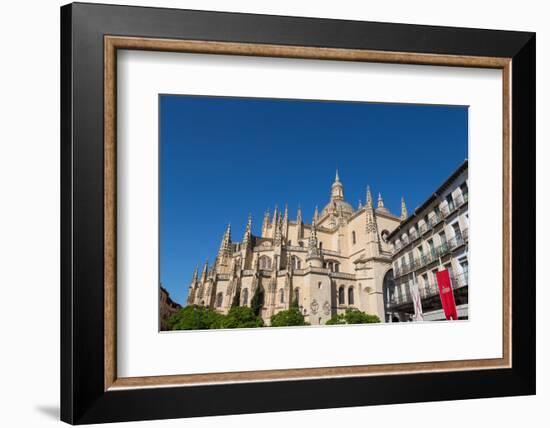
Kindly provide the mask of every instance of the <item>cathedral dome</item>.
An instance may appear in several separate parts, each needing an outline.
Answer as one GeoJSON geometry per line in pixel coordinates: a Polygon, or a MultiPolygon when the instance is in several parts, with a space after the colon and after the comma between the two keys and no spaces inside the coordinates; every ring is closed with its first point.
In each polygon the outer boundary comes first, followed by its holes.
{"type": "Polygon", "coordinates": [[[333,200],[326,205],[321,212],[321,217],[331,212],[339,213],[341,209],[344,215],[352,215],[354,211],[353,207],[347,202],[343,200],[333,200]]]}
{"type": "Polygon", "coordinates": [[[354,211],[352,206],[344,200],[344,192],[343,185],[340,180],[338,170],[336,172],[335,180],[331,187],[331,195],[330,202],[325,206],[321,212],[321,217],[331,212],[335,214],[339,213],[341,210],[345,217],[346,216],[352,215],[354,211]]]}

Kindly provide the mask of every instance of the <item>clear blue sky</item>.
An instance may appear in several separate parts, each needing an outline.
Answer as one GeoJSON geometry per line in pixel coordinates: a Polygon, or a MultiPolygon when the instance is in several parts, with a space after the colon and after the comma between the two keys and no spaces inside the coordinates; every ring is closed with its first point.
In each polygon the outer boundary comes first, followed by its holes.
{"type": "Polygon", "coordinates": [[[465,106],[440,106],[263,99],[161,95],[160,102],[160,281],[176,302],[184,303],[194,268],[198,265],[200,271],[206,259],[213,262],[226,226],[231,223],[233,241],[241,241],[249,212],[253,218],[253,233],[259,235],[264,211],[288,203],[290,219],[295,219],[297,207],[301,205],[305,223],[310,222],[316,205],[321,209],[329,201],[330,189],[337,167],[344,186],[345,199],[356,208],[360,197],[364,204],[366,185],[370,185],[375,199],[380,191],[387,207],[394,213],[399,213],[401,195],[405,196],[409,212],[424,201],[452,172],[467,156],[468,114],[465,106]]]}

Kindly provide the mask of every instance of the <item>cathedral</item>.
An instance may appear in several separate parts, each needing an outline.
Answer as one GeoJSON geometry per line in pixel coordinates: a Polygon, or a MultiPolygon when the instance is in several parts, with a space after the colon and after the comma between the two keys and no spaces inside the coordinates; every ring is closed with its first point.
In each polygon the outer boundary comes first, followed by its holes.
{"type": "Polygon", "coordinates": [[[252,220],[250,215],[241,242],[232,241],[230,225],[226,229],[214,264],[210,267],[206,261],[200,275],[196,268],[189,288],[187,304],[207,305],[226,315],[236,294],[240,290],[240,304],[248,307],[257,287],[262,287],[263,301],[261,315],[268,326],[272,315],[289,308],[295,298],[307,322],[313,325],[325,324],[333,315],[344,312],[348,308],[356,308],[369,314],[377,315],[383,322],[385,315],[383,292],[385,282],[393,281],[391,248],[387,238],[408,215],[403,199],[400,217],[393,214],[385,207],[381,194],[375,203],[367,186],[365,205],[355,209],[344,199],[344,188],[337,171],[330,193],[330,200],[320,212],[316,208],[311,224],[305,223],[299,208],[295,220],[290,220],[287,207],[282,212],[276,208],[272,216],[268,210],[264,216],[260,236],[252,235],[252,220]]]}

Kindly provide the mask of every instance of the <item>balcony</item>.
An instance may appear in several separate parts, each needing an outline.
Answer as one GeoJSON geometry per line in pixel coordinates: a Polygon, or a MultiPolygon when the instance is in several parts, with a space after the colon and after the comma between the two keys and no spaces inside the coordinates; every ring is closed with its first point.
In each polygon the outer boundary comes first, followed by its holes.
{"type": "Polygon", "coordinates": [[[430,228],[433,228],[443,220],[441,215],[437,213],[435,213],[430,217],[429,218],[429,224],[430,228]]]}
{"type": "Polygon", "coordinates": [[[447,201],[447,205],[443,207],[441,211],[442,215],[444,218],[448,216],[453,213],[453,212],[467,203],[469,198],[468,193],[464,193],[459,195],[451,201],[452,202],[447,201]]]}
{"type": "Polygon", "coordinates": [[[457,289],[462,288],[468,286],[468,271],[466,270],[461,274],[452,276],[451,279],[451,284],[453,289],[457,289]]]}
{"type": "Polygon", "coordinates": [[[419,228],[419,231],[420,235],[424,235],[429,229],[429,227],[427,223],[423,223],[419,228]]]}
{"type": "Polygon", "coordinates": [[[455,204],[457,207],[461,207],[467,203],[468,201],[468,193],[463,193],[465,194],[458,195],[454,200],[455,204]]]}
{"type": "Polygon", "coordinates": [[[439,289],[436,283],[428,283],[419,288],[421,299],[427,299],[439,295],[439,289]]]}

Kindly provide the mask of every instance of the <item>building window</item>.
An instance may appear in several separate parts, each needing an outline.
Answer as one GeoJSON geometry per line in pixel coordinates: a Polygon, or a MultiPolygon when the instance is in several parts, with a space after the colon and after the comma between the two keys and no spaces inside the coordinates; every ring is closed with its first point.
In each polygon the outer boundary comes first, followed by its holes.
{"type": "Polygon", "coordinates": [[[438,270],[436,269],[435,268],[432,272],[433,283],[436,285],[437,285],[437,274],[438,270]]]}
{"type": "Polygon", "coordinates": [[[318,289],[321,289],[322,287],[322,282],[318,282],[318,289]]]}
{"type": "Polygon", "coordinates": [[[242,305],[245,306],[248,304],[248,290],[246,287],[243,291],[242,296],[242,305]]]}
{"type": "Polygon", "coordinates": [[[319,242],[319,250],[322,250],[323,249],[323,245],[322,242],[319,242]]]}
{"type": "Polygon", "coordinates": [[[304,247],[304,245],[303,241],[299,241],[299,245],[300,247],[304,247]]]}
{"type": "Polygon", "coordinates": [[[348,290],[348,303],[349,305],[353,305],[354,303],[354,291],[353,287],[349,287],[348,290]]]}
{"type": "Polygon", "coordinates": [[[301,269],[301,259],[295,256],[292,256],[292,265],[294,269],[301,269]]]}
{"type": "Polygon", "coordinates": [[[271,269],[271,259],[267,256],[261,256],[260,259],[260,269],[267,269],[267,270],[271,269]]]}
{"type": "Polygon", "coordinates": [[[279,291],[280,303],[284,303],[284,289],[280,289],[279,291]]]}
{"type": "Polygon", "coordinates": [[[339,272],[339,263],[336,261],[328,261],[324,263],[324,268],[328,269],[331,272],[339,272]]]}
{"type": "Polygon", "coordinates": [[[463,196],[467,198],[468,194],[468,186],[466,182],[463,182],[460,186],[461,191],[463,196]]]}
{"type": "Polygon", "coordinates": [[[466,257],[459,259],[459,264],[461,268],[462,272],[461,277],[462,285],[467,285],[468,283],[468,261],[466,257]]]}
{"type": "Polygon", "coordinates": [[[292,241],[290,239],[288,242],[289,247],[290,246],[292,245],[292,241]]]}
{"type": "Polygon", "coordinates": [[[439,234],[440,244],[443,245],[447,243],[447,241],[446,237],[445,232],[440,232],[439,234]]]}
{"type": "Polygon", "coordinates": [[[221,307],[223,302],[223,293],[219,292],[221,293],[217,293],[216,300],[216,307],[221,307]]]}
{"type": "Polygon", "coordinates": [[[461,239],[462,237],[462,235],[458,222],[456,222],[453,224],[452,225],[455,237],[457,237],[457,239],[461,239]]]}
{"type": "Polygon", "coordinates": [[[300,299],[299,301],[300,295],[300,290],[301,289],[298,288],[294,289],[294,298],[297,304],[299,305],[300,299]]]}
{"type": "Polygon", "coordinates": [[[338,291],[338,302],[340,305],[344,305],[345,303],[345,291],[343,286],[341,286],[338,291]]]}
{"type": "Polygon", "coordinates": [[[356,244],[356,235],[355,231],[352,231],[352,243],[355,244],[356,244]]]}
{"type": "Polygon", "coordinates": [[[448,204],[449,212],[454,210],[454,203],[453,199],[452,194],[448,194],[446,197],[446,200],[448,204]]]}
{"type": "Polygon", "coordinates": [[[427,241],[430,255],[433,256],[435,256],[435,249],[433,239],[431,239],[427,241]]]}
{"type": "Polygon", "coordinates": [[[444,265],[444,268],[448,270],[450,278],[452,279],[453,277],[453,271],[451,263],[448,263],[444,265]]]}

